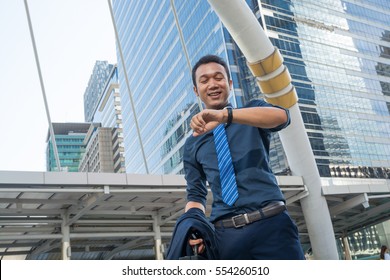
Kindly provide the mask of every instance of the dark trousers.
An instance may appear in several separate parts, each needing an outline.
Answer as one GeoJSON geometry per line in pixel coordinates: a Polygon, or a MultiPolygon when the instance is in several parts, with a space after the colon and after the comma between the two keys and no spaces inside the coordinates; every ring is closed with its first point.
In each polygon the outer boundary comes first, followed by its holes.
{"type": "Polygon", "coordinates": [[[219,253],[221,259],[262,260],[301,260],[305,259],[304,254],[299,241],[298,231],[296,226],[286,211],[269,218],[263,219],[240,228],[220,228],[216,229],[216,235],[219,253]]]}

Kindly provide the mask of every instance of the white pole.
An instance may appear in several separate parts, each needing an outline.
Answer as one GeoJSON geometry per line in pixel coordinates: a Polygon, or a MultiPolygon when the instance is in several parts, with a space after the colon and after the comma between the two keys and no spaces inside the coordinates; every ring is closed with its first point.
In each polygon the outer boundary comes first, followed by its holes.
{"type": "Polygon", "coordinates": [[[289,109],[291,117],[291,125],[279,133],[293,175],[302,176],[310,195],[300,200],[305,219],[313,252],[315,259],[338,259],[337,248],[334,235],[333,227],[325,197],[321,195],[321,182],[320,177],[298,105],[295,90],[291,84],[291,78],[286,67],[282,64],[283,60],[280,54],[274,47],[251,10],[244,0],[207,0],[210,4],[222,22],[226,27],[245,56],[253,73],[257,78],[258,83],[268,102],[273,104],[282,106],[289,109]]]}
{"type": "Polygon", "coordinates": [[[31,39],[33,47],[36,64],[40,82],[42,94],[44,101],[45,108],[48,121],[49,127],[50,136],[53,148],[53,151],[56,162],[57,168],[59,172],[62,171],[56,143],[54,131],[50,115],[48,103],[47,101],[45,88],[42,75],[37,48],[31,20],[29,9],[28,5],[27,0],[24,0],[24,3],[28,22],[31,39]]]}

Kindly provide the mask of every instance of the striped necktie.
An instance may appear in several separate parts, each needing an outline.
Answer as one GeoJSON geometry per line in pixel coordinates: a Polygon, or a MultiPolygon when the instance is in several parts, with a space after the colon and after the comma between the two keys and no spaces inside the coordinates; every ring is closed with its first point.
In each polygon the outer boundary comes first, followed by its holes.
{"type": "Polygon", "coordinates": [[[231,207],[238,197],[238,193],[235,175],[230,152],[229,148],[226,134],[225,129],[223,124],[221,124],[215,128],[213,133],[214,135],[214,140],[216,148],[218,163],[220,174],[222,197],[223,201],[231,207]]]}

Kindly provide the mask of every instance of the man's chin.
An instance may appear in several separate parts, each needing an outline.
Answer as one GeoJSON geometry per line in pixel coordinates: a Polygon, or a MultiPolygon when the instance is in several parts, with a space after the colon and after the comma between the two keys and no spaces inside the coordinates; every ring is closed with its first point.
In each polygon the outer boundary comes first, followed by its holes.
{"type": "Polygon", "coordinates": [[[210,109],[219,110],[223,108],[227,105],[227,102],[215,101],[217,102],[210,102],[207,104],[205,104],[207,109],[210,109]]]}

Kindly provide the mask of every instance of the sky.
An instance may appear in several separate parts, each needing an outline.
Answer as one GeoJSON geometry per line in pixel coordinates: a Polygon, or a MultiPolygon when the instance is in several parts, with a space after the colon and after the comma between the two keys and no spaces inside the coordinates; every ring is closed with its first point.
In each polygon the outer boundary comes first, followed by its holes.
{"type": "MultiPolygon", "coordinates": [[[[107,0],[28,0],[28,4],[37,48],[51,120],[53,122],[84,122],[83,96],[96,61],[101,60],[116,64],[115,35],[107,0]]],[[[0,156],[0,170],[31,171],[46,171],[46,139],[48,131],[48,122],[28,24],[25,7],[23,0],[0,0],[0,156]]]]}

